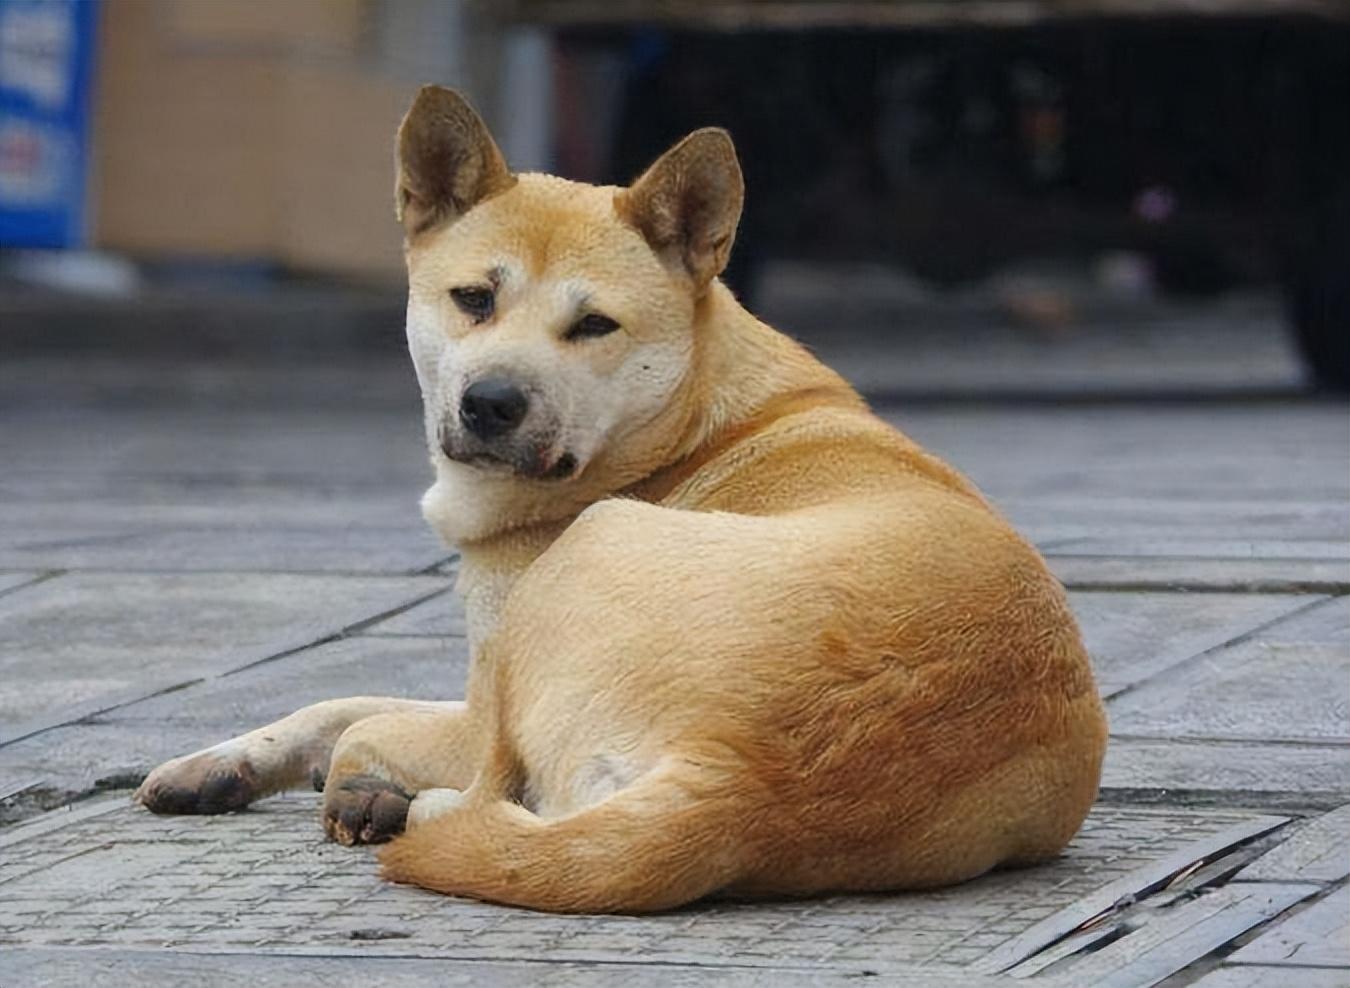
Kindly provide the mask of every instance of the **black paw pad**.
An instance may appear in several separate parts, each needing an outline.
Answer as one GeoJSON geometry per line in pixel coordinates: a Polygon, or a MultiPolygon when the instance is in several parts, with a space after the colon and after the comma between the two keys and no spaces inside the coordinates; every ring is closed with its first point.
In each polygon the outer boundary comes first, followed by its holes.
{"type": "Polygon", "coordinates": [[[324,828],[330,838],[344,845],[383,843],[403,832],[412,795],[390,781],[372,776],[362,775],[344,779],[337,787],[326,792],[323,813],[324,828]]]}

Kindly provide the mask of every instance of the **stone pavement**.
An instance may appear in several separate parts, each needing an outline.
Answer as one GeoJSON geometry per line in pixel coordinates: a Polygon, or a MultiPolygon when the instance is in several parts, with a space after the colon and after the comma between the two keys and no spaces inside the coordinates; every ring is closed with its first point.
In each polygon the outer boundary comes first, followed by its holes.
{"type": "Polygon", "coordinates": [[[0,984],[304,984],[333,979],[379,984],[827,985],[866,978],[906,985],[1350,985],[1350,727],[1350,412],[1297,394],[1211,395],[1204,401],[938,402],[885,406],[886,416],[968,472],[1042,549],[1069,588],[1109,704],[1113,732],[1100,804],[1062,859],[932,893],[752,905],[718,902],[655,917],[556,917],[448,899],[378,882],[371,854],[322,842],[313,793],[278,796],[245,813],[217,818],[157,818],[128,805],[128,789],[157,761],[267,721],[313,700],[359,692],[460,696],[466,668],[462,613],[448,590],[455,559],[425,531],[415,505],[426,479],[414,382],[400,359],[236,371],[215,361],[69,362],[42,355],[0,361],[0,821],[0,984]]]}

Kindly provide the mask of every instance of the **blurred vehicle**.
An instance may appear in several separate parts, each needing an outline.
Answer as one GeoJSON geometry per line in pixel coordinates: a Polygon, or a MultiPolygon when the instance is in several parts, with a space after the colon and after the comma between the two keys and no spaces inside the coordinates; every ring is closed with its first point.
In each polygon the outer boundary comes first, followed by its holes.
{"type": "Polygon", "coordinates": [[[743,294],[753,294],[756,269],[770,250],[802,257],[886,257],[941,285],[968,282],[1020,258],[1062,258],[1091,267],[1114,284],[1191,297],[1272,281],[1284,285],[1296,338],[1318,383],[1350,391],[1350,5],[1339,0],[856,0],[852,2],[512,0],[483,7],[505,21],[548,26],[558,37],[559,168],[582,179],[626,181],[671,140],[696,126],[719,123],[733,130],[752,191],[729,277],[743,294]]]}

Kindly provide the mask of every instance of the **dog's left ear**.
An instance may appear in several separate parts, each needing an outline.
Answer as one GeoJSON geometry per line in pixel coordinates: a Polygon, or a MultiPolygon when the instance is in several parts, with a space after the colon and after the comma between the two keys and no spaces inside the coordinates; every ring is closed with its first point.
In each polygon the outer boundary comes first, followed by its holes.
{"type": "Polygon", "coordinates": [[[744,182],[730,134],[719,128],[704,128],[689,135],[664,154],[627,189],[617,194],[614,205],[621,218],[639,231],[662,259],[685,269],[699,294],[727,266],[744,198],[744,182]]]}
{"type": "Polygon", "coordinates": [[[422,87],[399,127],[397,143],[396,215],[410,237],[462,215],[480,201],[512,187],[516,181],[482,119],[461,95],[449,89],[431,85],[422,87]]]}

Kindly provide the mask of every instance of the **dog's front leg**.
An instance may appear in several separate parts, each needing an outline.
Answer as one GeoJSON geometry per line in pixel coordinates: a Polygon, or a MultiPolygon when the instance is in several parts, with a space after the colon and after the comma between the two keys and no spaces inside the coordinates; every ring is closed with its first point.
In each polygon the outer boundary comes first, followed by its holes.
{"type": "Polygon", "coordinates": [[[380,697],[354,697],[316,703],[272,724],[195,753],[170,760],[152,771],[136,792],[135,798],[153,812],[165,814],[212,814],[235,811],[264,796],[311,782],[321,788],[337,740],[350,726],[375,715],[394,712],[442,711],[463,706],[457,701],[439,702],[380,697]]]}
{"type": "Polygon", "coordinates": [[[324,793],[323,826],[331,838],[345,845],[384,842],[404,831],[410,803],[417,794],[426,790],[465,790],[473,780],[482,762],[486,733],[462,702],[431,711],[403,711],[376,715],[356,723],[343,734],[335,747],[324,793]]]}

